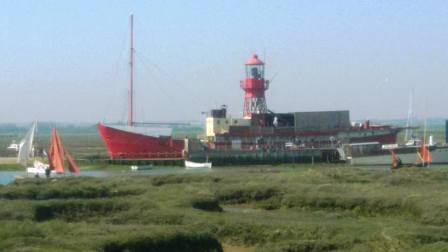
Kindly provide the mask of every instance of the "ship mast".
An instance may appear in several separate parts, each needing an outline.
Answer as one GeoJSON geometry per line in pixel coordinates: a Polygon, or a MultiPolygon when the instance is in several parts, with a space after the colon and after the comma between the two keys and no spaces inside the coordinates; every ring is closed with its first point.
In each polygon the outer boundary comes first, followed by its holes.
{"type": "Polygon", "coordinates": [[[133,126],[134,122],[133,113],[133,107],[134,103],[133,98],[134,92],[133,88],[134,76],[134,55],[133,34],[133,14],[130,14],[129,20],[130,32],[130,43],[129,68],[129,75],[129,101],[128,122],[128,126],[133,126]]]}
{"type": "Polygon", "coordinates": [[[413,138],[413,133],[410,129],[409,127],[411,127],[413,123],[412,121],[413,119],[413,92],[411,92],[409,99],[408,117],[407,119],[405,135],[404,139],[405,143],[407,143],[409,139],[409,137],[413,138]]]}

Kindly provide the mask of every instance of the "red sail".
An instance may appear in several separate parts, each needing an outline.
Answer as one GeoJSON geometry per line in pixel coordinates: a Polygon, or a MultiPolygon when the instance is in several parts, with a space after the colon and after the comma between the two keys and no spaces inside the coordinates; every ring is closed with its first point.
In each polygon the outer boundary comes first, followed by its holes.
{"type": "Polygon", "coordinates": [[[52,131],[51,139],[48,153],[48,157],[50,166],[50,169],[54,170],[58,173],[64,173],[64,150],[58,133],[54,127],[52,131]]]}
{"type": "Polygon", "coordinates": [[[432,156],[429,150],[428,145],[422,145],[422,147],[421,147],[419,152],[420,156],[420,158],[421,158],[423,162],[429,163],[432,162],[432,156]]]}
{"type": "Polygon", "coordinates": [[[397,169],[401,167],[402,163],[402,162],[396,153],[392,150],[390,150],[392,157],[392,169],[397,169]]]}
{"type": "Polygon", "coordinates": [[[66,151],[66,156],[68,163],[68,167],[70,172],[75,174],[79,174],[80,172],[80,170],[72,156],[67,152],[66,151]]]}

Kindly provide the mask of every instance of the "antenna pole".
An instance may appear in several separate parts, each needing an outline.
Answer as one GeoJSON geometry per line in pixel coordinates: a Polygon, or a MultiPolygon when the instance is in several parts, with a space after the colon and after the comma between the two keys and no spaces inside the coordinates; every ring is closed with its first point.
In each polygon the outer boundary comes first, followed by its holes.
{"type": "MultiPolygon", "coordinates": [[[[426,147],[427,149],[426,142],[427,126],[427,99],[426,97],[425,104],[425,111],[424,124],[423,141],[422,145],[423,151],[424,149],[426,153],[426,147]]],[[[425,161],[423,157],[423,161],[422,163],[424,167],[425,165],[425,161]]],[[[428,147],[428,152],[429,150],[429,145],[428,147]]]]}
{"type": "Polygon", "coordinates": [[[35,120],[34,123],[35,127],[34,129],[34,133],[33,137],[34,137],[33,141],[33,145],[32,147],[33,151],[32,152],[34,160],[36,159],[35,156],[38,144],[37,145],[38,127],[37,120],[35,120]]]}
{"type": "Polygon", "coordinates": [[[129,20],[130,32],[130,53],[129,64],[130,70],[129,68],[130,73],[129,80],[129,101],[128,122],[128,126],[133,126],[134,122],[133,113],[134,113],[133,108],[134,103],[133,98],[134,92],[133,88],[134,76],[134,55],[133,34],[133,14],[130,14],[129,20]]]}
{"type": "Polygon", "coordinates": [[[413,124],[412,120],[413,112],[413,93],[412,91],[409,97],[409,101],[408,116],[406,126],[405,137],[404,139],[406,144],[409,139],[409,137],[412,137],[412,131],[408,128],[413,124]]]}

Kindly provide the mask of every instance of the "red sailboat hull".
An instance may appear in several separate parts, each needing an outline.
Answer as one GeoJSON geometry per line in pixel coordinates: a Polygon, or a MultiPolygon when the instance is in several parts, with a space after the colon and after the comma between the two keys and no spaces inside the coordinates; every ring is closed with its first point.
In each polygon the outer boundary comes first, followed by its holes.
{"type": "Polygon", "coordinates": [[[172,139],[172,137],[156,137],[123,130],[115,128],[99,123],[97,126],[99,133],[105,144],[111,159],[151,159],[155,160],[162,159],[184,159],[184,141],[180,140],[172,139]]]}

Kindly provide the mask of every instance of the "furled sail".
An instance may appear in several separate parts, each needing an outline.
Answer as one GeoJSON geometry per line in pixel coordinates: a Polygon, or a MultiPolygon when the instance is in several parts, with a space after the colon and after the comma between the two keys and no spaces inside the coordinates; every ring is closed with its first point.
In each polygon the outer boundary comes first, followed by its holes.
{"type": "Polygon", "coordinates": [[[397,169],[401,167],[402,166],[402,162],[398,155],[394,152],[396,151],[390,150],[390,152],[392,156],[392,169],[397,169]]]}
{"type": "Polygon", "coordinates": [[[52,130],[51,140],[48,152],[48,157],[50,165],[50,168],[54,170],[58,173],[64,173],[64,157],[67,158],[68,168],[71,173],[78,174],[80,173],[80,170],[72,156],[63,147],[61,139],[56,129],[54,127],[52,130]]]}
{"type": "Polygon", "coordinates": [[[429,150],[428,145],[423,144],[419,151],[419,156],[422,162],[427,163],[431,163],[432,161],[432,156],[429,150]]]}
{"type": "Polygon", "coordinates": [[[52,131],[50,144],[48,153],[48,157],[50,166],[50,169],[54,170],[58,173],[64,173],[64,151],[61,140],[57,131],[54,127],[52,131]]]}
{"type": "Polygon", "coordinates": [[[19,146],[18,157],[17,162],[23,165],[26,165],[29,160],[33,157],[33,143],[36,127],[36,122],[34,122],[32,126],[27,133],[24,138],[20,141],[19,146]]]}
{"type": "Polygon", "coordinates": [[[75,174],[79,174],[80,172],[80,170],[72,156],[67,152],[66,151],[66,156],[68,163],[68,167],[70,172],[75,174]]]}

